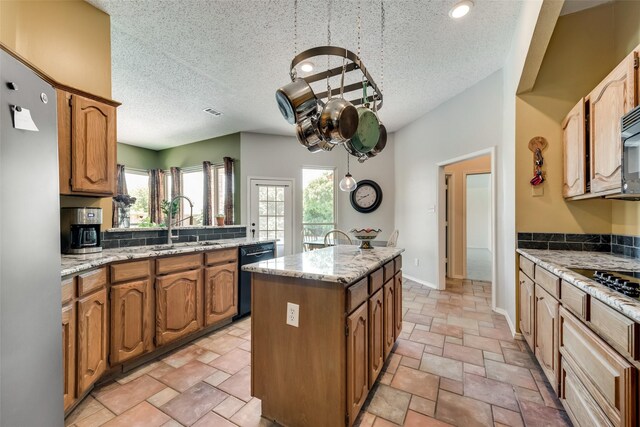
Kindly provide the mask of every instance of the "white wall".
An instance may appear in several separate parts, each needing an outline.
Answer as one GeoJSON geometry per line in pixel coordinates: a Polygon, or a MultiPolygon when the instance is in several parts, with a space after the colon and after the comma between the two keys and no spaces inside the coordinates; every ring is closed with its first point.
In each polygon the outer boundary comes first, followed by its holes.
{"type": "Polygon", "coordinates": [[[467,175],[466,190],[466,242],[468,248],[481,249],[490,249],[491,237],[491,194],[490,188],[491,182],[491,178],[490,174],[474,174],[467,175]]]}
{"type": "Polygon", "coordinates": [[[532,0],[523,3],[511,47],[503,68],[397,132],[395,136],[396,201],[395,218],[400,232],[399,246],[406,248],[403,266],[404,273],[434,287],[444,281],[444,265],[439,265],[439,255],[445,251],[440,246],[437,213],[444,208],[438,205],[438,183],[440,171],[437,164],[461,156],[495,147],[494,170],[496,228],[495,241],[496,264],[491,268],[494,272],[495,307],[507,316],[511,329],[515,333],[515,251],[516,247],[515,220],[515,96],[543,0],[532,0]],[[419,259],[419,266],[414,266],[414,259],[419,259]]]}
{"type": "MultiPolygon", "coordinates": [[[[292,137],[242,132],[241,137],[241,192],[244,204],[247,196],[247,177],[294,178],[294,228],[293,232],[294,252],[301,252],[302,167],[309,166],[337,167],[337,183],[345,175],[347,167],[347,154],[341,146],[330,152],[311,153],[297,142],[296,137],[292,137]]],[[[377,240],[386,240],[394,229],[395,186],[394,169],[394,135],[390,133],[385,151],[361,165],[355,158],[351,158],[351,173],[356,180],[371,179],[379,184],[383,193],[382,205],[374,213],[364,214],[356,212],[352,207],[349,200],[349,194],[338,190],[337,211],[337,227],[346,231],[355,227],[367,227],[383,229],[377,240]]],[[[242,210],[242,224],[248,224],[248,206],[242,210]]],[[[292,125],[291,131],[293,136],[294,130],[292,125]]]]}

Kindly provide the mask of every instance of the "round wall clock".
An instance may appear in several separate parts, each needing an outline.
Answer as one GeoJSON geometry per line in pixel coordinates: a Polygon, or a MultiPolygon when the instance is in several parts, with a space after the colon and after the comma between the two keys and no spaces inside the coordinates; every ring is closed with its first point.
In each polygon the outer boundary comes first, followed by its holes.
{"type": "Polygon", "coordinates": [[[381,204],[383,195],[380,186],[375,182],[371,180],[362,180],[357,183],[357,187],[351,193],[351,204],[356,211],[363,213],[369,213],[375,211],[381,204]]]}

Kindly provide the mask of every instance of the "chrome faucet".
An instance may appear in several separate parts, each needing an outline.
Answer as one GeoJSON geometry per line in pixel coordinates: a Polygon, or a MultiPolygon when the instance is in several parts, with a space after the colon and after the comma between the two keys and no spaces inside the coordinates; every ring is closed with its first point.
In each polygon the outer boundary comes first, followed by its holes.
{"type": "Polygon", "coordinates": [[[167,232],[168,230],[167,244],[172,246],[172,239],[179,237],[177,236],[172,236],[172,214],[174,200],[175,201],[179,199],[182,198],[188,201],[190,205],[190,226],[193,222],[193,204],[191,200],[187,197],[183,195],[177,195],[170,200],[168,209],[167,232]]]}

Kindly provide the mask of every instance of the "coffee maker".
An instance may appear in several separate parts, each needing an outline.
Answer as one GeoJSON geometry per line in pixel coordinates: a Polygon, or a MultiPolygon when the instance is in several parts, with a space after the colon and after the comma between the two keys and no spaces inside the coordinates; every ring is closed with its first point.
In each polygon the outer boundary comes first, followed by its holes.
{"type": "Polygon", "coordinates": [[[62,252],[66,254],[84,254],[100,252],[103,250],[100,244],[100,229],[102,221],[102,208],[84,207],[80,208],[62,208],[61,212],[62,252]]]}

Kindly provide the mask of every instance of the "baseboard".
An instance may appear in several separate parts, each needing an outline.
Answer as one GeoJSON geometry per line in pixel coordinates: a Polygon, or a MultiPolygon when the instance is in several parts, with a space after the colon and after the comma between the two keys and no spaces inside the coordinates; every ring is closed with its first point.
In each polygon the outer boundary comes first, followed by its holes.
{"type": "Polygon", "coordinates": [[[429,282],[422,280],[418,279],[414,277],[403,273],[403,277],[420,284],[426,286],[435,290],[439,290],[438,286],[429,282]]]}
{"type": "Polygon", "coordinates": [[[498,307],[494,307],[493,310],[498,313],[504,315],[507,321],[513,337],[517,339],[521,339],[522,335],[518,333],[516,333],[515,327],[511,319],[506,310],[498,307]]]}

